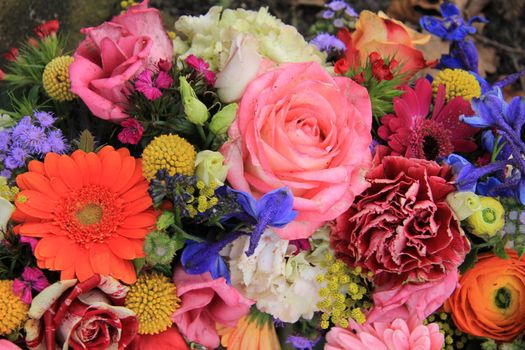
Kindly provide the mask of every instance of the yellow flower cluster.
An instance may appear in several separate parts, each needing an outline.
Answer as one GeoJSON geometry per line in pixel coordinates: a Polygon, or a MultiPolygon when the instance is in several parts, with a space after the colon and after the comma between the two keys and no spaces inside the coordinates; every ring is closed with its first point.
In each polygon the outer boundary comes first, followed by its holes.
{"type": "Polygon", "coordinates": [[[171,317],[175,311],[180,305],[180,299],[177,297],[175,285],[166,276],[156,273],[150,274],[142,274],[138,279],[136,283],[131,286],[125,301],[125,306],[137,314],[139,322],[138,334],[157,334],[164,331],[172,325],[171,317]]]}
{"type": "Polygon", "coordinates": [[[349,317],[361,324],[366,321],[362,308],[366,309],[371,306],[367,296],[369,285],[367,275],[363,274],[362,270],[359,266],[352,270],[341,260],[335,258],[331,253],[327,253],[324,260],[320,265],[326,269],[326,275],[317,275],[317,281],[326,285],[319,290],[319,295],[321,300],[317,305],[322,312],[321,327],[326,330],[331,322],[340,327],[345,328],[349,326],[349,317]]]}
{"type": "Polygon", "coordinates": [[[187,203],[186,208],[188,211],[191,218],[195,217],[199,213],[203,213],[214,206],[218,203],[218,199],[215,195],[215,189],[219,186],[215,181],[211,181],[209,185],[206,185],[203,181],[199,180],[196,185],[196,190],[193,188],[189,188],[188,192],[191,196],[190,200],[187,203]]]}
{"type": "Polygon", "coordinates": [[[125,13],[128,8],[132,6],[134,6],[138,4],[135,0],[129,0],[127,1],[121,1],[120,4],[122,10],[121,13],[125,13]]]}
{"type": "Polygon", "coordinates": [[[481,87],[475,76],[467,71],[459,69],[445,69],[440,71],[434,79],[432,85],[434,94],[437,93],[439,85],[443,84],[445,86],[446,94],[446,100],[449,101],[459,95],[468,101],[475,97],[480,97],[481,93],[481,87]]]}
{"type": "Polygon", "coordinates": [[[443,312],[436,312],[428,317],[424,322],[425,326],[430,323],[435,323],[439,326],[440,332],[444,335],[445,339],[443,346],[443,350],[452,350],[461,349],[465,348],[465,346],[468,340],[473,338],[471,335],[464,333],[455,327],[451,318],[447,313],[443,312]]]}
{"type": "Polygon", "coordinates": [[[0,336],[5,336],[16,330],[27,318],[27,314],[29,306],[21,301],[20,298],[13,293],[13,281],[9,280],[0,280],[0,336]]]}
{"type": "Polygon", "coordinates": [[[52,99],[60,102],[72,100],[77,96],[70,91],[71,84],[69,76],[69,67],[74,60],[74,58],[70,56],[61,56],[55,58],[47,64],[44,70],[42,78],[43,86],[45,91],[52,99]]]}
{"type": "Polygon", "coordinates": [[[194,147],[185,139],[173,134],[168,134],[155,137],[144,150],[142,154],[143,162],[143,174],[146,179],[150,180],[156,176],[157,170],[166,169],[171,177],[177,173],[184,175],[193,175],[195,167],[196,152],[194,147]]]}
{"type": "Polygon", "coordinates": [[[10,187],[7,183],[7,179],[4,177],[0,177],[0,197],[5,199],[11,202],[13,202],[14,198],[19,192],[19,188],[15,186],[10,187]]]}

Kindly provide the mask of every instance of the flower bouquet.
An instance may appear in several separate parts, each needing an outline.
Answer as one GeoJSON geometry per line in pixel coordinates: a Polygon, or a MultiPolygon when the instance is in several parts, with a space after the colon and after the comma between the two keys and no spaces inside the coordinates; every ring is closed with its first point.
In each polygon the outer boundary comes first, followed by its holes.
{"type": "Polygon", "coordinates": [[[478,52],[471,38],[481,17],[465,19],[453,2],[442,3],[440,17],[424,16],[415,30],[382,13],[356,12],[345,1],[328,1],[307,40],[294,27],[283,23],[263,8],[258,11],[213,7],[202,16],[182,16],[165,29],[160,12],[144,3],[122,2],[122,13],[96,26],[82,29],[83,41],[68,45],[56,19],[40,25],[33,36],[9,53],[0,75],[7,102],[0,107],[0,349],[227,349],[258,350],[296,349],[359,350],[525,349],[525,144],[524,140],[525,98],[504,99],[501,89],[520,77],[521,71],[496,82],[485,80],[478,71],[478,52]],[[421,51],[433,36],[447,42],[449,52],[433,61],[421,51]]]}

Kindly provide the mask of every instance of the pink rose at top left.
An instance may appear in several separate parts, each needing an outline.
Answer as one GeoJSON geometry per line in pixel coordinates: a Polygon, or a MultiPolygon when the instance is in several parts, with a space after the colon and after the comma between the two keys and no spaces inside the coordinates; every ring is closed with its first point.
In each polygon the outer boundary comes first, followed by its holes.
{"type": "Polygon", "coordinates": [[[159,11],[148,7],[147,0],[138,5],[130,7],[126,13],[115,17],[110,21],[95,27],[85,28],[81,30],[86,36],[74,53],[74,61],[70,67],[71,91],[80,97],[94,115],[102,119],[116,122],[120,122],[128,117],[125,111],[128,101],[128,95],[130,87],[129,81],[134,78],[145,69],[156,70],[157,63],[161,60],[172,62],[172,43],[164,29],[159,11]]]}

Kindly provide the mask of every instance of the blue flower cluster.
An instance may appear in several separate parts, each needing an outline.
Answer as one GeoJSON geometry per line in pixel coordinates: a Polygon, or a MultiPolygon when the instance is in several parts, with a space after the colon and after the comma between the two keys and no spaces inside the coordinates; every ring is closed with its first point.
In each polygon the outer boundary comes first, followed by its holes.
{"type": "Polygon", "coordinates": [[[349,5],[345,1],[341,0],[334,0],[329,3],[325,4],[326,9],[322,13],[322,17],[325,19],[333,19],[332,24],[337,28],[341,28],[345,26],[344,20],[340,17],[344,16],[353,17],[359,17],[358,13],[349,5]]]}
{"type": "Polygon", "coordinates": [[[51,113],[39,111],[35,111],[32,116],[24,116],[16,125],[11,128],[0,130],[0,163],[4,167],[0,172],[0,176],[10,178],[14,170],[25,167],[26,163],[29,159],[42,159],[49,152],[53,152],[61,154],[67,151],[68,147],[61,130],[53,126],[56,119],[51,113]]]}

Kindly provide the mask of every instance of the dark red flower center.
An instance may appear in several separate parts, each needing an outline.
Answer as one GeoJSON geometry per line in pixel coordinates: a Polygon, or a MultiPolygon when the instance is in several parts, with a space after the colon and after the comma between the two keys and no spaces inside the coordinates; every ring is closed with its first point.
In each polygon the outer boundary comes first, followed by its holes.
{"type": "Polygon", "coordinates": [[[424,159],[431,160],[435,160],[440,157],[444,157],[453,152],[454,148],[451,139],[451,133],[441,123],[428,119],[422,121],[412,138],[410,144],[413,156],[424,159]]]}

